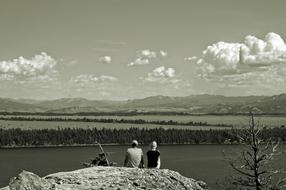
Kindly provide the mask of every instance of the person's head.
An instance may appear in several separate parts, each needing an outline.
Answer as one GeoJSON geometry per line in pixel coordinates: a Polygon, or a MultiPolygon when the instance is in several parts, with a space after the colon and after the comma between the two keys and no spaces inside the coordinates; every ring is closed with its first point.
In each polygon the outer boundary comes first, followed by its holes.
{"type": "Polygon", "coordinates": [[[134,147],[137,147],[138,145],[138,141],[137,140],[133,140],[131,144],[133,148],[134,147]]]}
{"type": "Polygon", "coordinates": [[[157,143],[158,142],[155,141],[151,142],[150,147],[152,149],[156,149],[157,147],[157,143]]]}

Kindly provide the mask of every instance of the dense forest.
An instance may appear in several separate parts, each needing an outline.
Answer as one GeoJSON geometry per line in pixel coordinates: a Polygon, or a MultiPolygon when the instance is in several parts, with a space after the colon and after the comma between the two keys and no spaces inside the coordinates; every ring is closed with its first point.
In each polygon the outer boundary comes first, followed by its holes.
{"type": "Polygon", "coordinates": [[[164,121],[166,120],[161,120],[151,121],[140,119],[123,119],[103,118],[85,118],[87,117],[79,118],[74,118],[54,117],[49,118],[31,117],[21,117],[17,116],[19,117],[0,117],[0,120],[24,121],[57,121],[64,122],[68,121],[77,122],[89,122],[110,123],[116,123],[137,124],[145,124],[166,125],[171,125],[192,126],[211,126],[228,127],[232,127],[231,125],[221,124],[215,124],[217,125],[206,123],[208,122],[195,122],[191,121],[187,122],[181,122],[172,120],[164,121]]]}
{"type": "MultiPolygon", "coordinates": [[[[95,142],[121,144],[129,144],[131,140],[136,139],[143,144],[148,144],[154,140],[161,144],[204,144],[208,143],[217,144],[236,144],[240,142],[239,138],[237,134],[243,132],[247,132],[242,129],[236,130],[235,129],[229,130],[199,130],[177,129],[165,129],[161,128],[151,129],[141,129],[137,128],[123,129],[97,129],[95,128],[91,129],[69,128],[59,128],[57,129],[39,129],[33,130],[11,129],[0,129],[0,146],[3,147],[26,146],[41,146],[64,145],[94,144],[95,142]]],[[[281,127],[279,128],[275,128],[269,129],[265,128],[261,130],[262,141],[270,138],[274,140],[278,140],[282,142],[286,142],[286,127],[281,127]]]]}

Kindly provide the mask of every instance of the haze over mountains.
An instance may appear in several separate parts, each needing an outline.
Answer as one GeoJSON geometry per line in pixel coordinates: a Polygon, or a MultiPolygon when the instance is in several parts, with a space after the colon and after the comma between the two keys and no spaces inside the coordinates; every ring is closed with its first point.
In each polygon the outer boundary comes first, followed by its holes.
{"type": "Polygon", "coordinates": [[[258,113],[286,114],[286,94],[279,94],[281,95],[267,96],[253,96],[229,97],[218,95],[192,95],[184,97],[154,96],[141,99],[137,99],[125,101],[89,100],[82,98],[65,98],[53,100],[45,100],[45,101],[25,99],[18,99],[0,98],[0,112],[28,112],[32,113],[36,112],[45,113],[76,113],[109,112],[135,112],[139,113],[158,112],[177,112],[197,114],[207,114],[211,113],[216,114],[227,114],[248,113],[251,108],[258,113]]]}

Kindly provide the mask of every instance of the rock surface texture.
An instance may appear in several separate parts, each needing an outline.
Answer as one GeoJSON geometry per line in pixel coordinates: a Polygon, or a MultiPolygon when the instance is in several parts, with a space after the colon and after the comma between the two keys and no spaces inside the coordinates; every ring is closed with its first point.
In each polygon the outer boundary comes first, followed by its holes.
{"type": "Polygon", "coordinates": [[[10,180],[9,187],[1,188],[0,190],[77,190],[93,190],[97,189],[116,190],[135,190],[144,189],[180,190],[182,189],[187,190],[204,190],[208,189],[206,184],[203,182],[181,176],[178,172],[166,169],[141,169],[117,167],[93,167],[69,172],[63,172],[52,174],[42,178],[30,172],[24,171],[10,180]]]}

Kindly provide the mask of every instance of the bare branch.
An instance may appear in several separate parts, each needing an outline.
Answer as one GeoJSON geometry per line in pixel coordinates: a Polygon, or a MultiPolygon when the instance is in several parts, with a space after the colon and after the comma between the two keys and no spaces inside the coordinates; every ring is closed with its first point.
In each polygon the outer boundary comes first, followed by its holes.
{"type": "Polygon", "coordinates": [[[231,166],[233,169],[241,174],[251,177],[254,177],[254,175],[248,173],[243,171],[244,170],[239,169],[233,164],[231,164],[231,166]]]}
{"type": "Polygon", "coordinates": [[[232,169],[237,172],[239,176],[233,177],[232,181],[234,185],[238,186],[253,187],[257,190],[268,189],[274,187],[285,187],[286,178],[279,180],[276,186],[273,186],[273,182],[275,181],[274,175],[280,173],[281,171],[273,169],[271,165],[271,161],[273,161],[274,157],[282,153],[278,149],[279,143],[273,143],[272,139],[262,140],[262,130],[260,126],[260,122],[254,120],[254,116],[252,112],[250,112],[249,119],[249,128],[244,130],[237,131],[237,138],[242,140],[245,149],[241,151],[236,160],[229,162],[232,169]]]}

